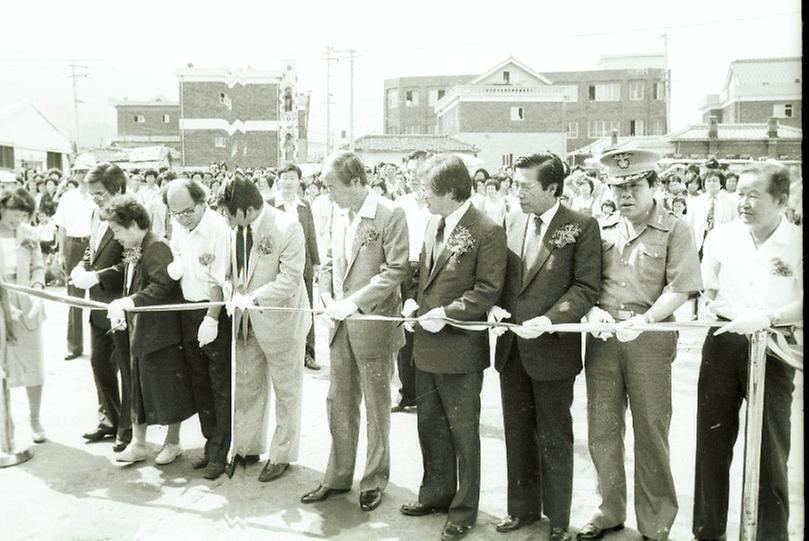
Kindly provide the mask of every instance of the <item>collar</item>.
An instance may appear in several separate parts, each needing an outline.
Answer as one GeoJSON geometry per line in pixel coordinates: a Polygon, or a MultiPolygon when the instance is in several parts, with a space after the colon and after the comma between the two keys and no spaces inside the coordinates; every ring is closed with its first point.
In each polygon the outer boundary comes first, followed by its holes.
{"type": "Polygon", "coordinates": [[[210,232],[211,234],[211,228],[216,214],[211,208],[206,205],[205,211],[200,221],[194,229],[188,232],[190,234],[199,234],[203,236],[203,237],[207,237],[210,232]]]}
{"type": "Polygon", "coordinates": [[[373,190],[369,189],[365,199],[357,214],[359,218],[365,218],[374,219],[376,215],[376,209],[379,202],[380,196],[376,194],[373,190]]]}
{"type": "Polygon", "coordinates": [[[470,199],[467,199],[463,204],[451,213],[445,218],[445,227],[447,231],[452,231],[455,227],[460,221],[471,205],[470,199]]]}
{"type": "MultiPolygon", "coordinates": [[[[283,207],[289,203],[281,197],[280,193],[276,193],[274,196],[274,200],[273,205],[278,208],[283,207]]],[[[296,207],[301,207],[305,205],[297,195],[296,196],[292,203],[296,207]]]]}
{"type": "Polygon", "coordinates": [[[545,228],[547,228],[556,214],[560,207],[560,203],[558,199],[557,199],[555,204],[539,216],[540,220],[542,221],[545,228]]]}
{"type": "Polygon", "coordinates": [[[262,204],[261,211],[257,215],[255,219],[249,224],[246,226],[254,232],[262,222],[263,218],[267,211],[267,204],[262,204]]]}
{"type": "Polygon", "coordinates": [[[674,215],[663,207],[658,201],[653,200],[653,208],[646,221],[646,225],[662,231],[667,231],[671,229],[672,225],[672,218],[674,215]]]}
{"type": "Polygon", "coordinates": [[[775,230],[765,242],[761,245],[759,247],[770,244],[787,245],[790,243],[791,223],[782,215],[780,218],[780,222],[775,230]]]}

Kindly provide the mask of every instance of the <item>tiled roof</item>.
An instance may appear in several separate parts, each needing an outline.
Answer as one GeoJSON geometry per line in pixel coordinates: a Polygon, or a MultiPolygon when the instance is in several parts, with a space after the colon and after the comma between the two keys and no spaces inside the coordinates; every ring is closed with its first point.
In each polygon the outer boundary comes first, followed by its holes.
{"type": "Polygon", "coordinates": [[[417,150],[427,150],[433,152],[469,152],[474,153],[480,150],[473,145],[458,140],[448,136],[436,135],[389,135],[368,135],[357,138],[354,144],[355,150],[362,151],[409,152],[417,150]]]}
{"type": "Polygon", "coordinates": [[[599,155],[609,150],[626,149],[641,149],[652,150],[661,154],[675,150],[672,143],[671,144],[666,136],[618,136],[617,145],[612,145],[612,137],[604,137],[568,153],[568,155],[599,155]]]}
{"type": "Polygon", "coordinates": [[[802,58],[798,57],[782,58],[743,59],[732,62],[729,71],[736,79],[739,85],[774,84],[792,84],[801,79],[802,58]]]}
{"type": "MultiPolygon", "coordinates": [[[[718,139],[723,140],[762,140],[767,138],[768,125],[765,123],[750,123],[728,124],[720,123],[718,126],[718,139]]],[[[708,124],[697,124],[680,131],[672,134],[670,141],[708,140],[708,124]]],[[[802,140],[802,129],[779,124],[778,129],[778,138],[790,140],[802,140]]]]}

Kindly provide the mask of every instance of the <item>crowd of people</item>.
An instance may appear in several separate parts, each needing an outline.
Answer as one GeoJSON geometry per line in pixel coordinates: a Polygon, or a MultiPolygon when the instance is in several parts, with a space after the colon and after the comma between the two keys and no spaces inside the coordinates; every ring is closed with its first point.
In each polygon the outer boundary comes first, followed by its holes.
{"type": "MultiPolygon", "coordinates": [[[[0,197],[0,271],[3,281],[40,289],[64,279],[70,295],[107,303],[109,309],[90,311],[90,359],[97,393],[98,425],[83,435],[89,442],[112,441],[115,460],[126,464],[147,460],[147,426],[169,427],[155,464],[169,464],[182,454],[180,424],[197,413],[206,444],[191,466],[209,480],[268,457],[258,479],[265,483],[280,478],[298,458],[304,368],[317,370],[312,309],[320,305],[329,324],[330,385],[326,401],[331,447],[322,482],[300,498],[303,503],[319,502],[352,489],[363,403],[368,444],[358,503],[367,512],[381,504],[390,473],[390,414],[415,411],[424,469],[418,500],[400,507],[408,517],[447,512],[442,540],[463,539],[476,523],[480,490],[480,397],[484,370],[493,362],[500,375],[507,466],[508,514],[495,528],[506,534],[548,516],[552,541],[592,540],[624,527],[627,506],[624,443],[626,407],[631,408],[635,446],[635,512],[643,539],[667,539],[678,509],[669,456],[671,364],[677,353],[676,331],[643,331],[647,324],[672,321],[674,311],[699,294],[704,316],[717,320],[705,339],[699,376],[693,532],[697,539],[724,539],[728,506],[728,476],[746,378],[749,333],[802,320],[802,238],[789,169],[771,162],[730,173],[713,162],[659,172],[654,152],[610,151],[601,157],[602,174],[574,168],[549,151],[525,156],[493,177],[483,168],[471,174],[460,157],[415,151],[399,164],[366,165],[352,152],[329,155],[319,174],[305,180],[299,167],[231,171],[223,164],[179,175],[169,169],[126,173],[113,163],[98,164],[79,179],[64,180],[57,170],[31,184],[5,189],[0,197]],[[576,535],[570,531],[574,446],[571,411],[575,377],[585,370],[589,450],[596,470],[601,505],[576,535]],[[554,324],[583,322],[616,326],[587,336],[584,351],[579,333],[554,332],[554,324]],[[468,330],[448,324],[448,320],[492,322],[490,332],[468,330]],[[397,370],[401,384],[399,401],[392,404],[391,382],[397,370]],[[520,324],[509,333],[498,321],[520,324]],[[181,303],[182,309],[144,309],[181,303]]],[[[767,364],[758,525],[760,539],[787,539],[790,420],[794,370],[770,355],[767,364]]],[[[26,387],[34,442],[47,440],[39,415],[43,388],[42,301],[1,287],[0,332],[10,386],[26,387]]],[[[70,308],[66,361],[83,355],[83,310],[70,308]]]]}

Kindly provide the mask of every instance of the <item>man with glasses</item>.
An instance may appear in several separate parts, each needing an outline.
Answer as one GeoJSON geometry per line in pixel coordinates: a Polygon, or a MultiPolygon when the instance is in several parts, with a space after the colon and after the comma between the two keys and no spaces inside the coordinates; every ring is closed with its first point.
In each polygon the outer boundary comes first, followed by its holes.
{"type": "Polygon", "coordinates": [[[602,223],[602,277],[598,304],[588,312],[587,321],[594,323],[619,323],[614,336],[602,333],[596,337],[588,337],[585,359],[588,412],[589,450],[595,466],[602,500],[599,510],[578,535],[581,540],[599,539],[607,532],[623,529],[626,516],[626,477],[624,467],[624,440],[626,405],[631,407],[635,447],[635,507],[639,530],[645,539],[667,539],[678,509],[677,498],[671,471],[668,438],[672,411],[671,398],[671,365],[677,353],[677,332],[641,332],[639,325],[672,320],[672,313],[687,300],[689,294],[701,290],[702,284],[698,256],[690,226],[665,209],[654,198],[657,154],[644,150],[609,151],[599,160],[608,171],[613,198],[619,210],[602,223]]]}
{"type": "MultiPolygon", "coordinates": [[[[203,456],[192,465],[196,469],[205,469],[203,476],[208,479],[215,479],[224,472],[230,437],[231,377],[230,355],[231,327],[230,319],[220,305],[181,311],[184,356],[191,372],[193,392],[202,432],[206,440],[203,456]]],[[[200,183],[187,179],[180,179],[170,183],[164,193],[165,203],[171,218],[176,222],[170,244],[174,258],[167,270],[172,278],[180,281],[184,300],[191,303],[203,303],[223,300],[223,287],[229,264],[230,229],[223,217],[206,205],[207,193],[200,183]]],[[[165,460],[172,461],[183,451],[177,446],[166,446],[161,454],[165,460]]]]}

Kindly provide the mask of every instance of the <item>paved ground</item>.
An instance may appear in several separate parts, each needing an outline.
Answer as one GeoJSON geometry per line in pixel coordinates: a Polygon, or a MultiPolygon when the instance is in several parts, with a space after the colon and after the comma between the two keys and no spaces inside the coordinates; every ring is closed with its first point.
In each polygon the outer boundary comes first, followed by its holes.
{"type": "MultiPolygon", "coordinates": [[[[195,539],[268,539],[417,540],[438,538],[445,517],[406,518],[397,511],[401,504],[416,498],[422,471],[414,414],[394,414],[392,421],[392,478],[381,507],[369,514],[359,510],[357,490],[316,505],[300,505],[298,497],[319,483],[330,447],[325,417],[325,397],[328,385],[328,370],[305,373],[303,432],[300,459],[283,478],[268,484],[258,483],[259,465],[239,470],[232,480],[223,477],[213,482],[199,478],[189,464],[200,452],[202,441],[196,417],[183,424],[182,439],[186,454],[170,466],[158,467],[151,462],[121,468],[111,461],[110,443],[86,445],[80,434],[94,425],[96,402],[88,357],[63,362],[66,308],[49,303],[46,327],[47,375],[42,416],[50,441],[33,447],[34,459],[22,465],[0,471],[0,538],[7,540],[195,539]]],[[[674,413],[671,438],[672,458],[680,508],[671,539],[689,540],[693,485],[695,401],[701,334],[691,331],[680,337],[680,354],[674,366],[674,413]]],[[[469,540],[505,540],[548,539],[548,522],[504,536],[496,532],[492,523],[505,513],[506,495],[505,458],[498,379],[494,370],[486,371],[481,422],[483,471],[480,518],[469,540]]],[[[588,455],[584,379],[577,378],[574,407],[575,455],[574,496],[571,525],[581,527],[598,504],[593,467],[588,455]]],[[[797,377],[793,415],[793,446],[790,460],[793,540],[803,539],[804,484],[803,465],[803,378],[797,377]]],[[[741,463],[737,459],[732,472],[729,539],[737,538],[740,512],[741,463]]],[[[12,406],[21,443],[29,442],[25,394],[20,390],[12,391],[12,406]]],[[[156,454],[165,431],[150,427],[149,439],[156,454]]],[[[641,539],[637,532],[629,529],[606,538],[615,541],[641,539]]],[[[628,478],[633,478],[631,429],[627,442],[628,478]]],[[[323,361],[328,357],[322,340],[318,345],[323,361]]],[[[630,509],[627,525],[635,527],[635,518],[630,509]]],[[[735,455],[741,457],[741,441],[735,455]]]]}

